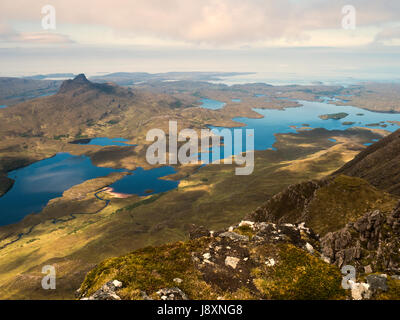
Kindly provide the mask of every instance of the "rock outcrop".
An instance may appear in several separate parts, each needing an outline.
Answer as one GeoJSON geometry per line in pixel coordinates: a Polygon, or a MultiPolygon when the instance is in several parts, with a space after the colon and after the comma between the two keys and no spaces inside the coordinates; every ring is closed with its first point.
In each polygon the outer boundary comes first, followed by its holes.
{"type": "Polygon", "coordinates": [[[309,181],[293,185],[269,199],[266,203],[247,216],[246,220],[258,222],[291,223],[297,223],[304,222],[317,233],[322,236],[329,232],[333,232],[345,227],[348,221],[353,221],[361,217],[365,212],[377,210],[388,212],[397,204],[397,197],[379,190],[372,186],[366,181],[359,178],[342,175],[337,176],[317,181],[309,181]]]}
{"type": "Polygon", "coordinates": [[[98,290],[88,297],[86,297],[79,291],[77,292],[78,296],[81,296],[81,300],[121,300],[121,298],[115,293],[118,289],[122,288],[122,282],[121,282],[117,280],[112,280],[114,281],[110,281],[105,284],[98,290]]]}
{"type": "Polygon", "coordinates": [[[400,273],[400,241],[399,237],[400,231],[400,203],[390,214],[386,215],[378,210],[369,212],[354,222],[348,224],[343,228],[335,232],[330,232],[321,239],[321,249],[323,254],[330,259],[330,261],[340,267],[344,265],[352,265],[361,273],[369,273],[381,271],[385,272],[400,273]]]}
{"type": "Polygon", "coordinates": [[[92,293],[94,288],[99,286],[110,274],[122,280],[131,290],[128,294],[125,290],[122,299],[169,300],[206,299],[334,299],[346,296],[341,286],[341,274],[337,268],[327,263],[321,255],[318,238],[314,232],[303,224],[280,224],[261,222],[242,221],[238,224],[217,232],[209,232],[203,227],[195,228],[208,236],[193,239],[186,242],[139,250],[123,257],[107,260],[92,271],[81,287],[81,292],[85,292],[87,296],[95,298],[112,297],[108,289],[110,283],[106,282],[106,287],[92,293]]]}

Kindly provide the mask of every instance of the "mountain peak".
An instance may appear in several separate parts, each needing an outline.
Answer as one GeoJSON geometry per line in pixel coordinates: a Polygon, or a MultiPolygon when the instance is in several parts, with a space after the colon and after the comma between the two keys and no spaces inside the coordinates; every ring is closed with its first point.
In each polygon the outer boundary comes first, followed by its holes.
{"type": "Polygon", "coordinates": [[[58,93],[65,93],[71,91],[75,91],[75,90],[84,88],[87,89],[92,87],[94,85],[86,78],[85,74],[80,74],[71,80],[65,80],[62,84],[60,88],[58,93]]]}
{"type": "Polygon", "coordinates": [[[107,83],[94,83],[90,81],[86,78],[85,74],[79,74],[73,79],[67,80],[63,82],[58,92],[58,93],[63,94],[70,92],[74,92],[74,95],[83,93],[92,90],[96,90],[99,92],[107,94],[115,93],[115,85],[107,83]]]}
{"type": "Polygon", "coordinates": [[[90,81],[86,78],[85,74],[81,73],[83,74],[80,74],[73,79],[72,81],[77,82],[86,82],[86,83],[90,81]]]}

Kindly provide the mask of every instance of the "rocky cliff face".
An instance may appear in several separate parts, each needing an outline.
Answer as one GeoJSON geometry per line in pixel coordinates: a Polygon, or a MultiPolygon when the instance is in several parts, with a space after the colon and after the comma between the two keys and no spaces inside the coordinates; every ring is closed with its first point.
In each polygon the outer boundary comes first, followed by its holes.
{"type": "Polygon", "coordinates": [[[293,185],[269,199],[265,204],[253,212],[246,216],[246,220],[257,221],[255,222],[268,221],[279,223],[299,223],[304,222],[316,232],[322,236],[329,232],[335,231],[341,229],[349,222],[361,217],[365,212],[379,209],[385,213],[389,213],[397,203],[397,197],[379,190],[369,184],[369,183],[362,179],[341,175],[318,181],[309,181],[302,183],[293,185]]]}
{"type": "Polygon", "coordinates": [[[389,214],[385,214],[378,210],[368,212],[354,222],[350,222],[343,228],[335,232],[331,232],[325,235],[321,240],[322,253],[333,263],[340,267],[344,265],[351,265],[356,267],[359,273],[386,272],[396,274],[400,274],[400,241],[399,237],[400,231],[400,204],[389,214]]]}

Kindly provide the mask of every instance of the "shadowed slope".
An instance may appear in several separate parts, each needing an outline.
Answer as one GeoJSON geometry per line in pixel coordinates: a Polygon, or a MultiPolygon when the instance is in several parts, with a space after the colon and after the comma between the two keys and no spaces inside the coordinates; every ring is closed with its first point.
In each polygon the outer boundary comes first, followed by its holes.
{"type": "Polygon", "coordinates": [[[400,195],[400,130],[397,131],[370,146],[359,154],[351,161],[347,163],[340,169],[333,174],[344,174],[362,178],[368,181],[377,188],[383,189],[396,195],[400,195]]]}

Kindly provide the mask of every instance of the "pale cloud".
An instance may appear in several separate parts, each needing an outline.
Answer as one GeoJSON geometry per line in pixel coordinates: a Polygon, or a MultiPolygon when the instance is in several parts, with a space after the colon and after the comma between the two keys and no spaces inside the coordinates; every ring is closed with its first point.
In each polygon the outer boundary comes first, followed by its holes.
{"type": "Polygon", "coordinates": [[[30,42],[46,44],[61,44],[74,43],[68,36],[60,34],[47,32],[24,32],[19,35],[19,37],[20,41],[25,42],[30,42]]]}
{"type": "Polygon", "coordinates": [[[0,42],[5,42],[13,44],[17,43],[32,44],[64,44],[73,43],[73,41],[66,35],[50,32],[45,31],[37,32],[18,32],[14,29],[4,23],[0,23],[0,42]]]}
{"type": "Polygon", "coordinates": [[[375,42],[379,44],[387,43],[391,44],[392,43],[397,43],[397,45],[400,41],[400,26],[398,26],[394,27],[386,28],[379,32],[375,37],[375,42]]]}
{"type": "MultiPolygon", "coordinates": [[[[344,0],[278,0],[158,0],[106,0],[51,0],[57,11],[57,27],[63,30],[63,25],[99,26],[99,30],[111,30],[103,40],[112,42],[112,36],[129,45],[131,39],[159,39],[163,41],[182,42],[193,44],[230,45],[245,45],[249,43],[260,42],[318,45],[318,39],[323,39],[318,35],[325,30],[331,30],[327,35],[334,34],[333,39],[324,39],[323,45],[340,45],[340,43],[350,43],[348,34],[343,33],[343,40],[340,35],[342,14],[341,9],[344,5],[351,4],[357,9],[357,30],[372,26],[383,28],[385,24],[400,21],[400,0],[353,0],[349,2],[344,0]]],[[[6,21],[11,24],[15,21],[35,21],[40,25],[41,7],[50,1],[34,1],[27,4],[26,0],[0,0],[0,21],[6,21]]],[[[363,44],[374,39],[375,34],[371,34],[367,40],[364,35],[353,37],[361,40],[352,44],[363,44]]],[[[82,43],[86,40],[77,32],[71,32],[68,36],[72,39],[79,38],[82,43]]],[[[30,30],[17,30],[21,32],[30,32],[30,30]]]]}

